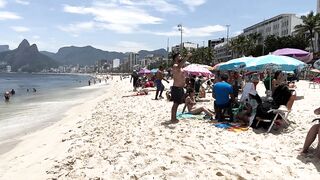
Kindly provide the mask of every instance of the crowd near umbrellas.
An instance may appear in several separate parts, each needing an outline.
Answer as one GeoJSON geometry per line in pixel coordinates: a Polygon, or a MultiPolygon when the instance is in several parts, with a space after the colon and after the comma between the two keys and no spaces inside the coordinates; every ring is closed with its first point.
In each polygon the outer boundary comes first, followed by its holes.
{"type": "Polygon", "coordinates": [[[313,54],[306,51],[300,50],[301,49],[287,48],[282,48],[284,49],[280,49],[273,52],[272,55],[285,56],[287,56],[297,59],[306,63],[311,61],[313,58],[313,54]]]}
{"type": "Polygon", "coordinates": [[[217,70],[224,71],[230,70],[234,70],[242,68],[246,66],[248,62],[249,62],[255,59],[254,57],[241,57],[243,58],[239,58],[231,60],[225,63],[221,64],[217,67],[217,70]]]}
{"type": "Polygon", "coordinates": [[[142,68],[139,72],[140,75],[151,74],[151,71],[145,68],[142,68]]]}
{"type": "Polygon", "coordinates": [[[304,67],[305,63],[293,58],[285,56],[267,55],[265,56],[263,56],[256,58],[253,60],[247,63],[245,69],[251,71],[260,71],[264,70],[265,66],[269,64],[269,65],[273,64],[274,65],[279,66],[280,69],[278,70],[287,71],[293,71],[297,69],[297,68],[301,68],[304,67]]]}
{"type": "Polygon", "coordinates": [[[193,64],[189,64],[191,65],[186,66],[183,70],[190,75],[203,76],[209,77],[213,75],[206,67],[206,65],[193,64]]]}

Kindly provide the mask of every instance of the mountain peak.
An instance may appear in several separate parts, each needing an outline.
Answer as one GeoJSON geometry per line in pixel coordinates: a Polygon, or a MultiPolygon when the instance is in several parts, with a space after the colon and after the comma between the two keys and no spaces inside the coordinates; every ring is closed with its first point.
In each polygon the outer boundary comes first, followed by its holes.
{"type": "Polygon", "coordinates": [[[30,47],[31,51],[36,52],[38,52],[38,49],[36,44],[32,44],[30,47]]]}
{"type": "Polygon", "coordinates": [[[25,39],[19,44],[18,49],[24,49],[30,47],[30,46],[29,42],[25,39]]]}

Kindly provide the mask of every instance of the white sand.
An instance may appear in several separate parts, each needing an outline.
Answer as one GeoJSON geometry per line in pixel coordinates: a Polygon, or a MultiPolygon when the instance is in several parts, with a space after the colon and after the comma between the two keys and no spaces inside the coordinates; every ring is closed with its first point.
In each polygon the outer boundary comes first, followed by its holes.
{"type": "MultiPolygon", "coordinates": [[[[91,102],[72,109],[65,119],[50,127],[23,138],[16,148],[0,157],[0,179],[44,179],[48,178],[77,179],[101,178],[106,179],[240,179],[320,179],[320,162],[311,154],[306,157],[299,156],[299,152],[302,146],[308,130],[312,125],[311,120],[316,117],[313,113],[314,109],[319,106],[320,95],[319,88],[313,89],[308,88],[308,83],[302,81],[297,84],[299,94],[304,94],[304,99],[296,101],[289,119],[296,123],[291,125],[295,130],[287,132],[275,132],[267,134],[251,130],[238,133],[228,131],[217,128],[202,120],[184,120],[175,125],[165,126],[160,124],[170,119],[171,103],[164,100],[154,101],[154,92],[147,96],[121,98],[122,96],[132,94],[128,79],[116,83],[117,78],[111,83],[112,89],[91,102]]],[[[212,108],[212,99],[210,103],[198,103],[212,108]]]]}

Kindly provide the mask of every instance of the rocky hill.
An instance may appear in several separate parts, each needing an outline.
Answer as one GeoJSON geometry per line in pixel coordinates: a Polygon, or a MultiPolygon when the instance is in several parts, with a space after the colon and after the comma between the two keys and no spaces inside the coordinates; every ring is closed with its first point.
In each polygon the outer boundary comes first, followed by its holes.
{"type": "Polygon", "coordinates": [[[31,46],[27,40],[23,40],[18,47],[19,48],[9,51],[1,52],[0,55],[0,61],[6,62],[10,65],[12,66],[12,71],[33,72],[38,72],[44,69],[53,67],[57,67],[59,63],[54,60],[51,58],[39,52],[36,44],[32,44],[31,46]]]}

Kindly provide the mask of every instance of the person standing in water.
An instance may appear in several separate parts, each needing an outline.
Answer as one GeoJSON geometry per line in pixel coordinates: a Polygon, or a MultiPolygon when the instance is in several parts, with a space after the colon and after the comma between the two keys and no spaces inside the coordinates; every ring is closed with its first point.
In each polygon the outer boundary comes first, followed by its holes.
{"type": "Polygon", "coordinates": [[[164,80],[168,83],[170,82],[165,79],[164,78],[164,70],[163,66],[160,66],[156,74],[156,78],[155,83],[157,88],[156,93],[155,100],[158,100],[158,94],[160,99],[161,98],[162,99],[163,98],[162,95],[164,88],[164,84],[163,86],[162,80],[164,80]],[[160,96],[159,94],[160,91],[160,96]]]}
{"type": "Polygon", "coordinates": [[[173,60],[174,64],[172,69],[173,79],[173,85],[171,89],[171,94],[173,102],[173,105],[171,111],[171,123],[177,123],[179,122],[176,117],[178,106],[184,102],[184,95],[185,79],[185,75],[183,69],[183,67],[185,63],[192,55],[191,53],[188,53],[186,58],[184,60],[182,57],[179,53],[173,56],[173,60]]]}
{"type": "Polygon", "coordinates": [[[10,93],[8,91],[4,93],[4,97],[6,102],[8,102],[10,98],[10,93]]]}

